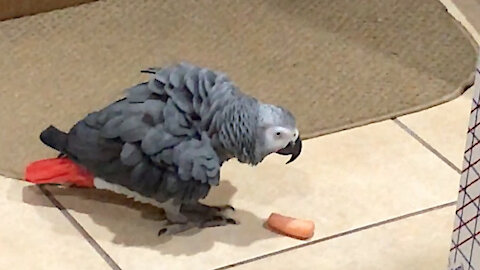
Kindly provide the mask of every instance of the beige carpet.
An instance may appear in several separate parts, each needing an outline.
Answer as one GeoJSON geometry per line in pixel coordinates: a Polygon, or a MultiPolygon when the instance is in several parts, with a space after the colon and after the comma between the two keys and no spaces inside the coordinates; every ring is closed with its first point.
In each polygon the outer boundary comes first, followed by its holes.
{"type": "Polygon", "coordinates": [[[202,1],[144,1],[111,0],[96,2],[66,9],[0,22],[0,104],[3,112],[0,116],[0,173],[8,176],[21,177],[26,162],[55,155],[37,139],[40,131],[51,123],[66,130],[86,113],[109,103],[122,94],[123,89],[146,78],[139,73],[140,69],[184,60],[224,71],[245,91],[265,101],[283,105],[291,109],[297,117],[304,137],[311,137],[384,119],[438,104],[458,96],[470,81],[476,59],[476,50],[469,36],[437,0],[372,0],[368,1],[330,0],[202,1]]]}

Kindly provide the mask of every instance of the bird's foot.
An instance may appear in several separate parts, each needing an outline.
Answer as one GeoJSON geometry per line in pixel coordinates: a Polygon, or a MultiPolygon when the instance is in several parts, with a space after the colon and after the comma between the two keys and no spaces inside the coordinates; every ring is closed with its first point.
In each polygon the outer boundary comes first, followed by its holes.
{"type": "Polygon", "coordinates": [[[199,225],[200,228],[223,226],[230,224],[238,224],[235,220],[226,215],[226,211],[236,211],[231,205],[209,206],[204,204],[198,203],[197,204],[185,207],[185,212],[195,213],[195,216],[198,217],[199,225]]]}
{"type": "Polygon", "coordinates": [[[180,233],[193,228],[202,228],[222,226],[233,224],[238,224],[235,220],[225,215],[224,211],[233,210],[233,207],[229,205],[221,206],[209,206],[201,204],[195,204],[197,205],[192,205],[182,208],[182,211],[180,215],[175,215],[174,219],[167,216],[167,220],[164,220],[158,235],[171,235],[180,233]]]}
{"type": "Polygon", "coordinates": [[[189,205],[185,205],[182,207],[182,211],[189,213],[201,213],[214,216],[217,215],[223,215],[224,212],[228,210],[235,211],[235,209],[233,206],[229,205],[211,206],[200,203],[196,203],[196,204],[189,205]]]}
{"type": "Polygon", "coordinates": [[[165,235],[172,235],[180,233],[196,227],[195,223],[190,222],[180,223],[172,223],[172,222],[168,220],[163,220],[162,223],[161,228],[158,233],[158,236],[165,235]]]}
{"type": "Polygon", "coordinates": [[[182,208],[183,213],[188,213],[192,214],[199,219],[201,223],[200,227],[208,227],[221,226],[229,224],[238,224],[235,220],[227,216],[226,213],[228,211],[235,211],[234,207],[230,205],[212,206],[206,205],[201,203],[197,203],[192,205],[184,205],[182,208]]]}
{"type": "Polygon", "coordinates": [[[236,220],[233,219],[222,215],[218,215],[213,217],[209,220],[206,220],[201,224],[201,228],[212,227],[223,226],[231,224],[235,225],[237,224],[236,220]]]}

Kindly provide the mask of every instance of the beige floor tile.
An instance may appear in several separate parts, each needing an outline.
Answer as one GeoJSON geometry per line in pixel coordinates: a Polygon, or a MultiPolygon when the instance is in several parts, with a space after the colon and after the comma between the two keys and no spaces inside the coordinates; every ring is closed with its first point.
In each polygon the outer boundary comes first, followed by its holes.
{"type": "Polygon", "coordinates": [[[0,177],[0,269],[46,269],[50,270],[57,269],[61,270],[66,269],[111,269],[88,243],[73,227],[57,208],[52,207],[47,198],[41,193],[37,187],[30,186],[23,182],[0,177]]]}
{"type": "Polygon", "coordinates": [[[448,207],[428,213],[341,237],[259,260],[232,268],[232,270],[265,269],[288,270],[292,269],[357,270],[398,270],[413,269],[418,270],[447,269],[448,259],[455,207],[448,207]]]}
{"type": "Polygon", "coordinates": [[[237,212],[231,215],[241,221],[240,225],[189,232],[175,237],[158,239],[156,235],[161,217],[158,210],[137,204],[106,192],[88,190],[51,188],[52,192],[123,269],[193,269],[210,269],[302,243],[301,241],[279,236],[270,232],[263,227],[264,220],[272,211],[294,216],[313,219],[316,224],[315,239],[456,199],[460,176],[391,121],[387,121],[306,141],[303,154],[296,162],[284,166],[285,157],[270,157],[256,169],[232,162],[225,165],[222,172],[223,182],[207,197],[207,202],[220,204],[231,203],[237,208],[237,212]]]}
{"type": "Polygon", "coordinates": [[[463,161],[463,155],[465,148],[467,131],[469,123],[470,111],[472,106],[473,88],[470,88],[464,95],[444,104],[417,113],[406,115],[398,119],[405,124],[429,144],[437,150],[456,166],[462,169],[463,161]]]}

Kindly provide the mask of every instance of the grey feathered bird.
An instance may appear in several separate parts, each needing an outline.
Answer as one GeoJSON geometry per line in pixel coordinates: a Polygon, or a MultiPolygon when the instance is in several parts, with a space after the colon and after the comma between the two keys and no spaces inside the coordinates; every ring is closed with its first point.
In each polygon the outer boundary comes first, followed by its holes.
{"type": "Polygon", "coordinates": [[[150,80],[128,89],[125,97],[98,111],[91,113],[74,125],[67,134],[52,126],[44,130],[39,137],[43,143],[57,150],[69,160],[84,169],[94,177],[93,184],[96,188],[108,189],[163,208],[166,214],[166,221],[159,233],[173,234],[194,227],[220,226],[236,222],[222,213],[231,206],[217,207],[204,205],[198,201],[206,197],[211,187],[219,185],[221,165],[227,160],[235,158],[242,163],[256,165],[272,152],[291,156],[289,163],[299,156],[302,145],[294,116],[287,110],[281,107],[263,103],[241,92],[225,74],[186,63],[182,63],[162,68],[152,68],[141,72],[151,73],[150,80]]]}

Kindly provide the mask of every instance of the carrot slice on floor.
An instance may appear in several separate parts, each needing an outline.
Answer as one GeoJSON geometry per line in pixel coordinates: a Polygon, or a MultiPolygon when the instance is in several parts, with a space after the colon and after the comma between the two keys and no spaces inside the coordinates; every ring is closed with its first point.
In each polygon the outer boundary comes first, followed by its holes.
{"type": "Polygon", "coordinates": [[[276,213],[272,213],[269,217],[267,221],[267,226],[271,228],[272,230],[285,235],[295,238],[303,240],[309,239],[313,236],[315,227],[313,221],[284,216],[280,214],[276,213]]]}

